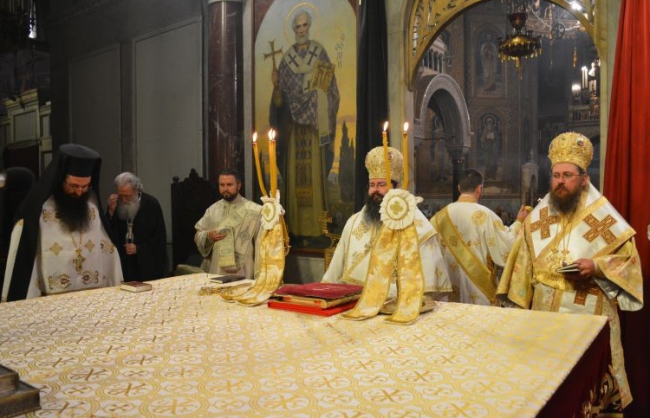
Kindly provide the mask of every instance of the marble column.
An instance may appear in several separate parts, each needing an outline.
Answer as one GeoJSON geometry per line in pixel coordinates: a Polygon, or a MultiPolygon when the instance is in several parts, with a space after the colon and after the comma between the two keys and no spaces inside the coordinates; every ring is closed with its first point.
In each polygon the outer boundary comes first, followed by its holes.
{"type": "Polygon", "coordinates": [[[226,167],[238,170],[243,177],[245,173],[244,159],[245,136],[243,130],[243,16],[245,0],[208,0],[209,35],[208,54],[208,113],[207,174],[208,180],[217,184],[219,172],[226,167]]]}

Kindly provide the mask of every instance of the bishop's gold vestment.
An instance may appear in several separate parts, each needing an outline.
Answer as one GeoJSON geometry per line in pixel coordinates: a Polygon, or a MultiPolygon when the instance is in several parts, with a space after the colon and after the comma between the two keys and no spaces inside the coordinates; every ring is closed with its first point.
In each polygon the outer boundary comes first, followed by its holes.
{"type": "Polygon", "coordinates": [[[588,189],[583,192],[577,211],[569,220],[562,216],[549,206],[549,194],[544,198],[524,221],[523,232],[517,240],[509,257],[496,294],[500,297],[523,308],[553,312],[604,315],[608,317],[611,330],[610,337],[614,374],[619,386],[622,408],[632,401],[625,371],[617,306],[626,311],[636,311],[643,307],[643,296],[641,266],[633,237],[635,232],[616,210],[592,185],[588,183],[588,189]],[[599,277],[594,276],[587,280],[571,281],[564,275],[555,271],[560,267],[582,258],[594,260],[599,277]]]}
{"type": "MultiPolygon", "coordinates": [[[[323,277],[322,282],[338,282],[361,285],[365,284],[369,269],[370,254],[378,234],[381,223],[376,226],[370,225],[364,218],[365,208],[351,216],[346,223],[341,237],[327,271],[323,277]]],[[[446,293],[451,291],[451,285],[445,263],[435,236],[436,232],[424,215],[417,209],[414,222],[417,231],[422,268],[424,275],[424,293],[446,293]]],[[[395,280],[392,276],[389,296],[395,296],[397,292],[395,280]]]]}

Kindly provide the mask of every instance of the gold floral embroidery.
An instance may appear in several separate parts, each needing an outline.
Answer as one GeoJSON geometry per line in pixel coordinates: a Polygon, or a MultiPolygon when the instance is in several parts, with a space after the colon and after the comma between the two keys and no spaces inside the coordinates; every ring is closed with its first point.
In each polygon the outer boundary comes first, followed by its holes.
{"type": "Polygon", "coordinates": [[[496,245],[496,241],[494,237],[489,237],[487,240],[487,245],[491,247],[496,245]]]}
{"type": "Polygon", "coordinates": [[[474,225],[479,226],[484,225],[487,220],[487,214],[484,212],[479,210],[473,213],[471,218],[474,225]]]}
{"type": "Polygon", "coordinates": [[[48,209],[43,209],[42,213],[42,217],[44,222],[58,222],[58,219],[54,210],[48,209]]]}
{"type": "Polygon", "coordinates": [[[95,208],[91,207],[89,210],[89,215],[92,220],[96,219],[96,213],[95,208]]]}
{"type": "Polygon", "coordinates": [[[471,240],[471,239],[467,241],[467,246],[469,247],[473,246],[477,247],[480,246],[480,241],[479,239],[471,240]]]}
{"type": "Polygon", "coordinates": [[[70,276],[63,274],[55,277],[49,275],[48,280],[49,288],[50,290],[63,289],[68,289],[71,285],[70,276]]]}
{"type": "Polygon", "coordinates": [[[63,247],[61,247],[56,241],[49,249],[51,251],[52,251],[57,257],[62,249],[63,251],[63,247]]]}
{"type": "Polygon", "coordinates": [[[110,254],[114,253],[115,249],[114,245],[109,241],[105,240],[101,240],[100,244],[102,253],[106,253],[110,254]]]}
{"type": "Polygon", "coordinates": [[[495,229],[502,231],[506,231],[507,229],[507,228],[502,222],[498,220],[494,220],[493,224],[494,224],[495,229]]]}
{"type": "Polygon", "coordinates": [[[99,283],[99,272],[97,271],[84,271],[81,277],[82,282],[86,285],[99,283]]]}
{"type": "Polygon", "coordinates": [[[353,232],[352,234],[354,235],[357,240],[360,240],[363,236],[363,235],[369,231],[369,227],[363,220],[353,232]]]}
{"type": "Polygon", "coordinates": [[[86,242],[85,247],[90,253],[94,249],[95,245],[90,239],[86,242]]]}

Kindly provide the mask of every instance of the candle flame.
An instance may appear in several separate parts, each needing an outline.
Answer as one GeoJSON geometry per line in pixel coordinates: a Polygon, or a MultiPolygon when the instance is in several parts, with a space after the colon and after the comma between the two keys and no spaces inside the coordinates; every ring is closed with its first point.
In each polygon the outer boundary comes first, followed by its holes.
{"type": "Polygon", "coordinates": [[[389,121],[386,121],[383,126],[383,132],[386,132],[388,128],[389,123],[387,122],[389,121]]]}
{"type": "Polygon", "coordinates": [[[270,129],[268,135],[270,140],[274,141],[275,140],[276,132],[274,129],[270,129]]]}
{"type": "Polygon", "coordinates": [[[410,123],[406,122],[404,124],[404,131],[405,133],[408,132],[409,124],[410,123]]]}
{"type": "Polygon", "coordinates": [[[252,139],[253,143],[256,143],[257,139],[257,133],[255,132],[254,131],[252,139]]]}

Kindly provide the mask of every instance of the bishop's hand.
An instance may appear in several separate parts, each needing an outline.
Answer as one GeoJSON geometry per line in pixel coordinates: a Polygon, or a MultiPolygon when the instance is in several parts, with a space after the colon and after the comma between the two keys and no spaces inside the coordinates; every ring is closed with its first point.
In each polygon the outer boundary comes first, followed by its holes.
{"type": "Polygon", "coordinates": [[[594,261],[590,259],[586,259],[582,258],[575,261],[572,263],[576,265],[579,272],[573,273],[566,273],[566,275],[569,279],[576,280],[582,280],[587,279],[595,275],[596,269],[594,261]]]}

